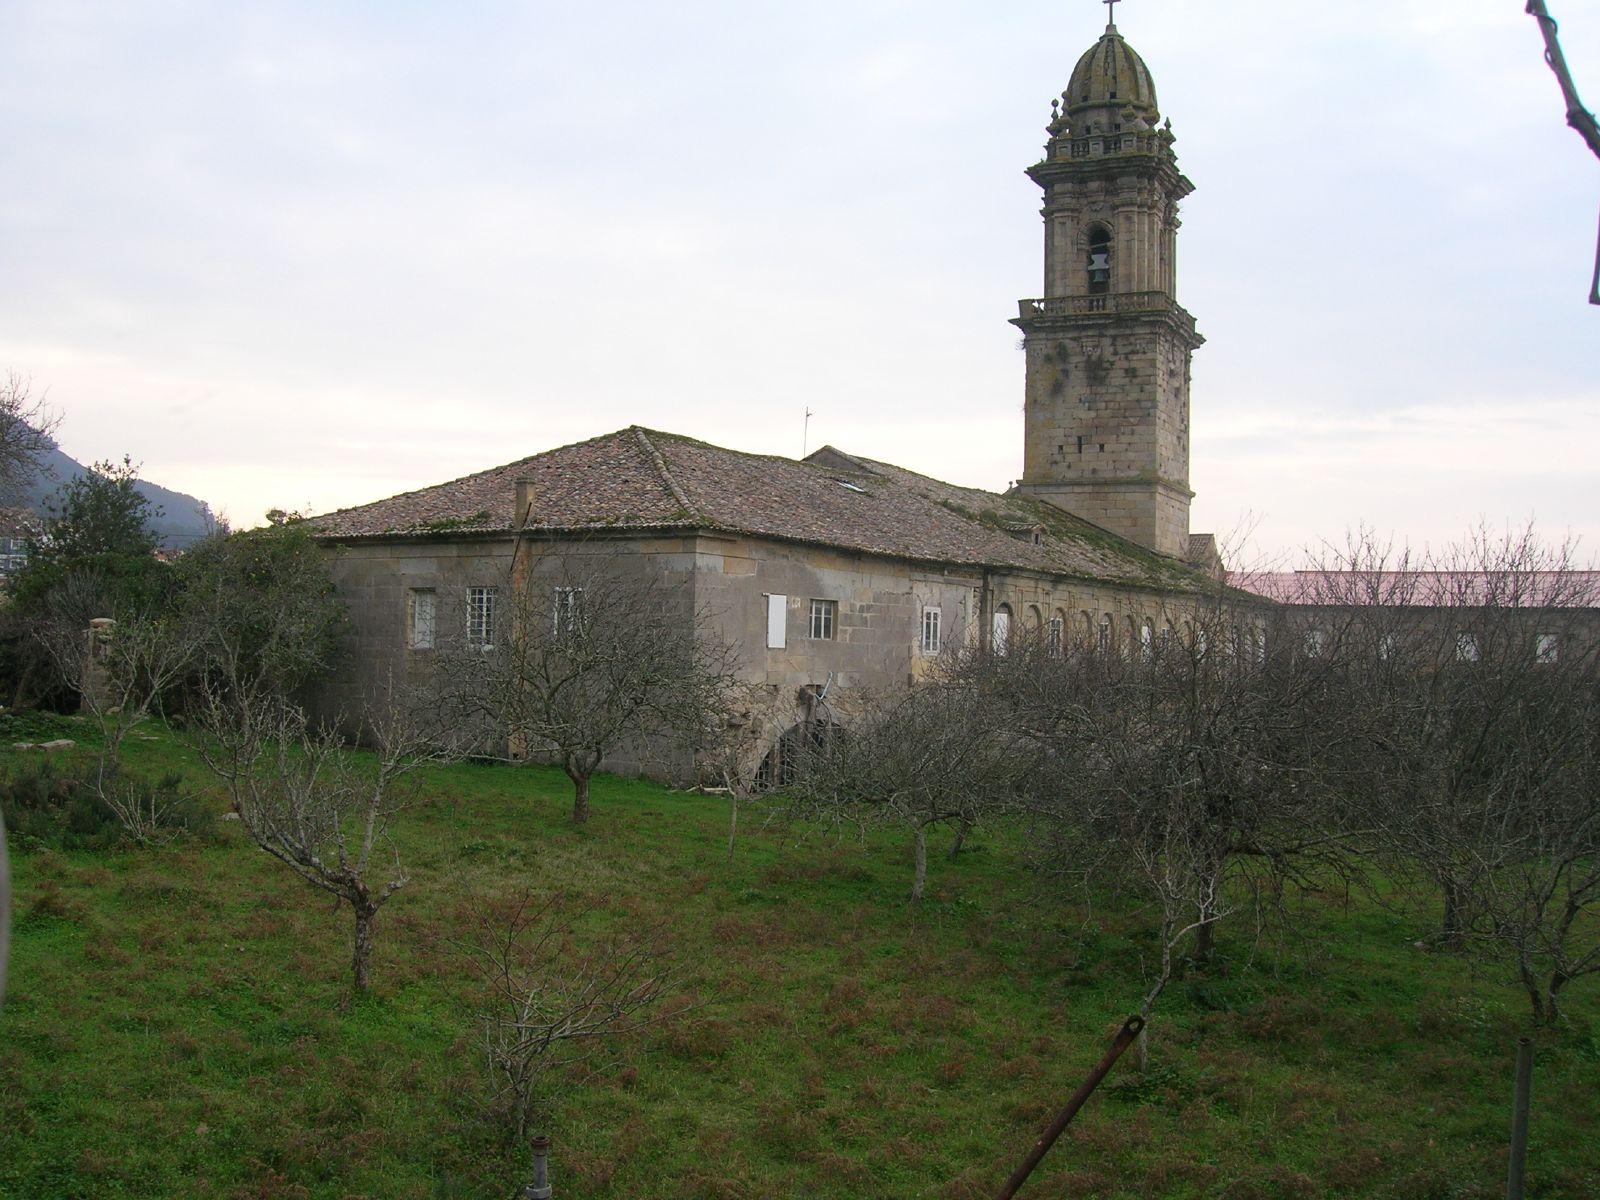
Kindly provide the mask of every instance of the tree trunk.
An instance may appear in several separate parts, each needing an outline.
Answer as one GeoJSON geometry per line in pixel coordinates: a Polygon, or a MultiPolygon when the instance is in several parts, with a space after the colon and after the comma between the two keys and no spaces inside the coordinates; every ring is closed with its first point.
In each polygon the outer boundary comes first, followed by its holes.
{"type": "Polygon", "coordinates": [[[947,858],[952,862],[956,861],[963,848],[965,838],[971,826],[969,821],[963,819],[959,822],[956,834],[947,858]]]}
{"type": "Polygon", "coordinates": [[[1461,928],[1461,909],[1458,890],[1454,880],[1447,877],[1440,879],[1443,905],[1440,930],[1440,942],[1442,946],[1452,949],[1459,949],[1463,942],[1463,932],[1461,928]]]}
{"type": "Polygon", "coordinates": [[[1569,977],[1558,971],[1553,974],[1545,991],[1542,1017],[1536,1004],[1536,1015],[1545,1026],[1553,1027],[1559,1023],[1561,1018],[1560,999],[1560,992],[1565,983],[1569,981],[1569,977]]]}
{"type": "Polygon", "coordinates": [[[1208,921],[1196,927],[1195,934],[1195,946],[1194,957],[1197,962],[1203,964],[1210,961],[1215,947],[1215,922],[1208,921]]]}
{"type": "Polygon", "coordinates": [[[370,981],[369,964],[374,937],[377,908],[367,904],[356,904],[355,909],[355,924],[354,947],[352,964],[355,992],[364,993],[368,990],[370,981]]]}
{"type": "Polygon", "coordinates": [[[565,768],[574,786],[573,820],[575,824],[582,825],[587,823],[590,809],[589,799],[590,779],[590,772],[583,771],[570,761],[565,768]]]}
{"type": "Polygon", "coordinates": [[[924,824],[916,824],[915,829],[914,852],[914,876],[911,897],[912,904],[920,904],[924,896],[927,870],[927,842],[924,824]]]}
{"type": "Polygon", "coordinates": [[[727,862],[731,865],[734,860],[739,812],[739,798],[736,792],[731,795],[731,809],[727,853],[727,862]]]}

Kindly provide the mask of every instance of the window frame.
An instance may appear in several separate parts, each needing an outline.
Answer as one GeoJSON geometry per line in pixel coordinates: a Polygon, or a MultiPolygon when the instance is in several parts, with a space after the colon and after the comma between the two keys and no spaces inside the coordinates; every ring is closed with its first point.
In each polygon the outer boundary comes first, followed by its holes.
{"type": "Polygon", "coordinates": [[[808,617],[808,639],[812,641],[836,641],[838,625],[838,600],[810,597],[808,617]]]}
{"type": "Polygon", "coordinates": [[[558,585],[552,591],[552,631],[557,638],[580,634],[583,628],[585,587],[572,585],[558,585]]]}
{"type": "Polygon", "coordinates": [[[408,588],[406,623],[406,633],[407,649],[414,651],[433,651],[437,644],[437,588],[408,588]]]}
{"type": "Polygon", "coordinates": [[[467,589],[466,618],[467,645],[487,652],[495,648],[499,587],[491,585],[469,585],[467,589]]]}
{"type": "Polygon", "coordinates": [[[942,651],[942,607],[934,605],[925,605],[921,611],[919,642],[919,652],[925,656],[934,656],[942,651]]]}
{"type": "Polygon", "coordinates": [[[1562,638],[1558,632],[1536,632],[1534,642],[1534,663],[1541,666],[1554,665],[1561,661],[1562,638]]]}

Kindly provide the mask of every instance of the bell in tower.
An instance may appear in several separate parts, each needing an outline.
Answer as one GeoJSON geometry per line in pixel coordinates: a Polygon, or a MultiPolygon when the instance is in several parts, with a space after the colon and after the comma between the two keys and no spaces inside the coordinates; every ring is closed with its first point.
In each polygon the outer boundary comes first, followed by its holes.
{"type": "Polygon", "coordinates": [[[1022,490],[1163,554],[1181,558],[1188,553],[1190,357],[1204,341],[1175,297],[1178,205],[1194,188],[1177,167],[1170,122],[1162,123],[1151,72],[1113,24],[1079,61],[1051,118],[1045,158],[1027,171],[1044,192],[1045,249],[1044,298],[1023,301],[1016,323],[1024,333],[1027,365],[1025,459],[1022,490]]]}

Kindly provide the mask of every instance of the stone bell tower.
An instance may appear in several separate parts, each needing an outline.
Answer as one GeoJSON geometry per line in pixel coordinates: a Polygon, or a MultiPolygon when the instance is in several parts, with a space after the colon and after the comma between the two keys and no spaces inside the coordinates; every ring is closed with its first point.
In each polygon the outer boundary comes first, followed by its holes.
{"type": "Polygon", "coordinates": [[[1050,123],[1046,157],[1027,172],[1044,191],[1045,267],[1043,299],[1022,301],[1016,323],[1026,336],[1026,422],[1023,490],[1163,554],[1186,558],[1189,534],[1190,355],[1203,343],[1193,318],[1175,302],[1178,205],[1194,188],[1177,167],[1170,121],[1162,126],[1151,73],[1112,23],[1078,63],[1050,123]]]}

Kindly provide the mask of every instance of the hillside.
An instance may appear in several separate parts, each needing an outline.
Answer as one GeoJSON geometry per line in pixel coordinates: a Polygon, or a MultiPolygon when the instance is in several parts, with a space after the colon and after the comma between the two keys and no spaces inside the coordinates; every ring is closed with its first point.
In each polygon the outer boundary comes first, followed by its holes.
{"type": "MultiPolygon", "coordinates": [[[[217,524],[208,504],[196,497],[178,492],[141,479],[135,487],[151,504],[153,517],[151,525],[165,547],[181,549],[212,532],[217,524]]],[[[24,492],[22,505],[42,513],[47,500],[65,484],[86,473],[87,467],[55,447],[44,458],[40,474],[24,492]]]]}
{"type": "MultiPolygon", "coordinates": [[[[1053,905],[1013,859],[1022,831],[987,829],[955,863],[939,857],[922,911],[905,906],[909,867],[904,841],[876,833],[863,844],[749,818],[730,865],[726,801],[608,777],[596,780],[592,825],[570,825],[570,787],[558,771],[471,762],[429,772],[393,834],[411,879],[379,920],[372,996],[349,999],[349,921],[225,822],[211,837],[162,852],[15,849],[16,914],[10,991],[0,1023],[0,1193],[13,1200],[95,1196],[329,1200],[510,1196],[515,1165],[484,1119],[479,985],[453,941],[526,887],[590,906],[594,934],[657,925],[686,971],[670,1007],[692,1010],[640,1036],[568,1089],[550,1128],[557,1195],[590,1200],[989,1197],[1086,1073],[1137,996],[1150,942],[1141,916],[1113,905],[1091,914],[1053,905]]],[[[1157,1010],[1148,1070],[1125,1058],[1023,1195],[1184,1200],[1487,1200],[1503,1193],[1513,1051],[1527,1002],[1492,973],[1418,948],[1408,919],[1357,894],[1305,897],[1296,937],[1255,942],[1241,926],[1224,938],[1217,968],[1174,985],[1157,1010]]],[[[1569,1028],[1539,1037],[1529,1196],[1567,1200],[1600,1195],[1594,987],[1573,990],[1569,1028]]],[[[153,725],[128,745],[129,766],[147,774],[174,771],[210,788],[192,752],[153,725]]],[[[89,736],[76,719],[43,729],[0,721],[0,772],[30,766],[8,747],[15,737],[89,736]]]]}

